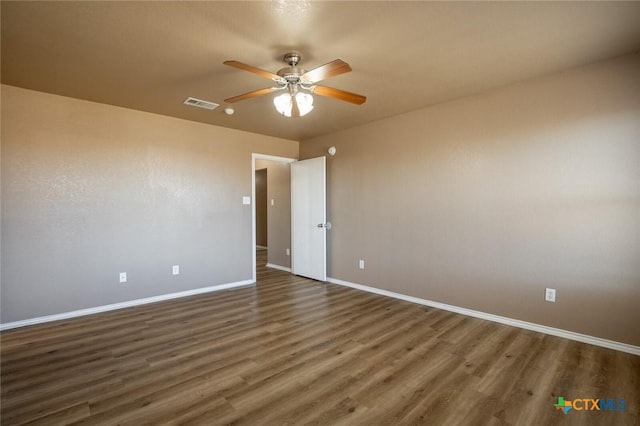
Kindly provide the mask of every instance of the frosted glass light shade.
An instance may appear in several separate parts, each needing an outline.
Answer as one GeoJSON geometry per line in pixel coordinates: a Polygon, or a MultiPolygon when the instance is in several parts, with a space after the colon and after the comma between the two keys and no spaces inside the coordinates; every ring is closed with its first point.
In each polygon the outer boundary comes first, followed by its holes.
{"type": "Polygon", "coordinates": [[[303,116],[310,112],[313,108],[313,98],[310,94],[299,92],[292,96],[290,93],[284,93],[279,95],[274,98],[274,104],[278,112],[287,117],[292,117],[293,101],[293,96],[295,96],[295,100],[298,106],[300,116],[303,116]]]}

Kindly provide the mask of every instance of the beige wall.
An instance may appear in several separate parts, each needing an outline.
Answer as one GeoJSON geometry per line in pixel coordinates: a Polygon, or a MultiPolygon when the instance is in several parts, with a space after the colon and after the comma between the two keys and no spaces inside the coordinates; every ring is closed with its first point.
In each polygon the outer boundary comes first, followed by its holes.
{"type": "Polygon", "coordinates": [[[269,249],[268,256],[268,263],[289,268],[291,265],[291,259],[286,250],[291,248],[291,197],[290,164],[284,162],[256,159],[256,169],[261,169],[263,168],[267,170],[267,197],[268,245],[269,249]],[[271,200],[275,201],[271,206],[271,200]]]}
{"type": "Polygon", "coordinates": [[[358,127],[300,143],[301,159],[325,154],[329,145],[337,146],[337,156],[328,158],[328,216],[334,227],[328,234],[330,277],[395,292],[640,346],[640,117],[640,55],[635,55],[527,82],[358,127]],[[557,303],[544,302],[545,286],[557,289],[557,303]],[[366,270],[358,270],[358,259],[365,259],[366,270]]]}
{"type": "Polygon", "coordinates": [[[259,135],[2,85],[2,248],[1,319],[3,323],[238,281],[250,280],[252,276],[252,206],[242,205],[242,197],[251,195],[252,152],[295,158],[298,154],[298,142],[259,135]],[[129,283],[120,284],[117,276],[122,270],[128,273],[129,283]],[[171,276],[172,264],[180,264],[180,276],[171,276]]]}

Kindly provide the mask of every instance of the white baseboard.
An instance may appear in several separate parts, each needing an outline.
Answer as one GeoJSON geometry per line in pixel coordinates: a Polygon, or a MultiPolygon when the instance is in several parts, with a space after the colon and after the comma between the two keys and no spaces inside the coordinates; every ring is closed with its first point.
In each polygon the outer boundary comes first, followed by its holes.
{"type": "Polygon", "coordinates": [[[278,265],[269,263],[268,264],[267,262],[266,267],[280,270],[288,272],[291,272],[291,268],[278,265]]]}
{"type": "Polygon", "coordinates": [[[353,288],[364,291],[394,298],[409,302],[432,307],[465,315],[491,321],[521,328],[568,339],[590,344],[636,355],[640,355],[640,347],[565,330],[496,315],[419,298],[359,284],[349,282],[333,278],[328,278],[327,281],[331,283],[353,288]]]}
{"type": "Polygon", "coordinates": [[[179,292],[123,302],[57,314],[0,324],[0,331],[21,327],[66,319],[120,309],[179,298],[200,294],[256,284],[254,280],[244,280],[241,281],[223,284],[179,292]]]}

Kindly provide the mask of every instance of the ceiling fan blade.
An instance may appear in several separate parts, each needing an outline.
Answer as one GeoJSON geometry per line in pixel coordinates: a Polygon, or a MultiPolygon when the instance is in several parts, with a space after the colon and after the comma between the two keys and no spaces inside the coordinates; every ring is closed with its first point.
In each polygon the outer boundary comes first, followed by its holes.
{"type": "Polygon", "coordinates": [[[245,64],[241,62],[230,60],[223,62],[226,65],[234,67],[243,70],[248,71],[269,79],[277,81],[282,78],[276,74],[270,72],[250,65],[245,64]]]}
{"type": "Polygon", "coordinates": [[[227,103],[232,103],[247,99],[254,97],[263,95],[268,94],[279,89],[275,88],[264,88],[249,92],[223,100],[227,103]]]}
{"type": "Polygon", "coordinates": [[[366,97],[361,95],[330,87],[316,85],[312,92],[318,95],[329,97],[341,100],[360,105],[366,101],[366,97]]]}
{"type": "Polygon", "coordinates": [[[302,75],[302,79],[307,81],[313,83],[320,81],[345,73],[352,71],[352,70],[349,64],[339,59],[320,66],[309,71],[302,75]]]}

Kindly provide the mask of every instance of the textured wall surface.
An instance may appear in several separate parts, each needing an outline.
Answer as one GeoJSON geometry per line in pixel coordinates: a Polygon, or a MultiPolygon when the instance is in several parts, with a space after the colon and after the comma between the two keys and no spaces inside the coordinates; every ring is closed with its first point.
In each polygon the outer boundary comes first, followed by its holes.
{"type": "Polygon", "coordinates": [[[329,146],[337,146],[336,157],[328,157],[328,187],[329,219],[334,225],[329,234],[329,276],[404,294],[640,346],[640,195],[640,55],[634,55],[530,81],[310,140],[301,143],[301,159],[324,155],[329,146]],[[545,287],[557,288],[557,303],[544,302],[545,287]],[[358,270],[358,259],[366,260],[366,269],[358,270]]]}
{"type": "Polygon", "coordinates": [[[259,153],[295,158],[298,154],[298,142],[260,135],[6,86],[2,86],[2,323],[252,279],[251,206],[242,204],[242,197],[251,195],[251,153],[259,153]],[[128,283],[118,283],[119,272],[128,272],[128,283]],[[180,264],[180,276],[171,276],[173,264],[180,264]]]}

